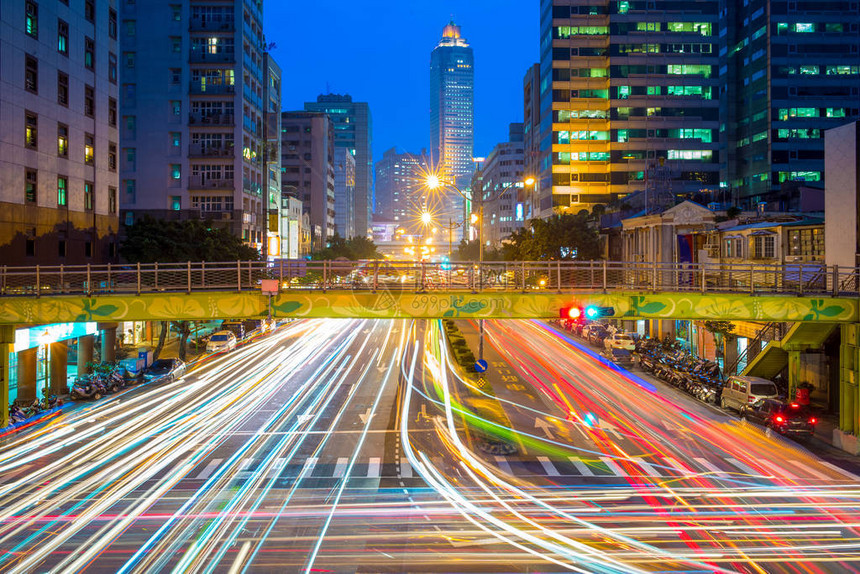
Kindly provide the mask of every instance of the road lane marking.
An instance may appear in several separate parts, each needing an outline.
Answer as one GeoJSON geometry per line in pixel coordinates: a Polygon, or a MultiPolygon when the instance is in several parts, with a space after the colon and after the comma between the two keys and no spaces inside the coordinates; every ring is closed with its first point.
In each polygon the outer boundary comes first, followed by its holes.
{"type": "Polygon", "coordinates": [[[572,456],[568,457],[569,461],[575,466],[581,475],[588,476],[594,476],[593,472],[582,460],[577,457],[572,456]]]}
{"type": "Polygon", "coordinates": [[[622,477],[628,477],[629,475],[623,468],[612,459],[608,457],[599,457],[602,462],[608,467],[610,471],[617,476],[622,477]]]}
{"type": "Polygon", "coordinates": [[[668,465],[677,471],[688,476],[697,474],[701,474],[695,470],[684,465],[675,459],[671,457],[663,456],[664,460],[668,463],[668,465]]]}
{"type": "Polygon", "coordinates": [[[205,480],[209,478],[223,461],[223,459],[219,458],[218,459],[214,459],[200,472],[193,478],[198,479],[205,480]]]}
{"type": "Polygon", "coordinates": [[[549,476],[560,476],[560,473],[556,467],[551,462],[548,457],[540,456],[538,459],[545,472],[549,476]]]}
{"type": "Polygon", "coordinates": [[[336,463],[333,475],[334,478],[341,478],[344,476],[348,462],[348,457],[342,457],[337,459],[337,463],[336,463]]]}
{"type": "Polygon", "coordinates": [[[819,460],[820,463],[843,475],[847,476],[853,480],[860,481],[860,476],[857,475],[836,465],[823,460],[819,460]]]}
{"type": "Polygon", "coordinates": [[[787,462],[791,464],[795,465],[806,471],[811,476],[820,480],[832,480],[828,476],[822,473],[799,461],[795,460],[788,460],[787,462]]]}
{"type": "Polygon", "coordinates": [[[693,459],[699,464],[716,475],[725,476],[729,474],[728,472],[722,470],[718,467],[706,459],[702,457],[694,457],[693,459]]]}
{"type": "Polygon", "coordinates": [[[381,459],[378,457],[370,457],[368,465],[367,478],[380,478],[380,473],[381,459]]]}
{"type": "Polygon", "coordinates": [[[287,460],[286,458],[277,458],[272,466],[267,472],[265,476],[266,480],[267,479],[277,478],[283,469],[286,464],[287,460]]]}
{"type": "Polygon", "coordinates": [[[730,457],[725,457],[726,461],[748,474],[753,476],[769,478],[764,476],[758,471],[755,470],[749,466],[734,458],[730,457]]]}
{"type": "Polygon", "coordinates": [[[318,462],[318,458],[314,457],[310,457],[306,459],[306,460],[298,476],[300,478],[306,477],[312,474],[317,462],[318,462]]]}
{"type": "Polygon", "coordinates": [[[411,478],[413,475],[413,470],[412,466],[406,458],[402,458],[400,462],[400,472],[402,478],[411,478]]]}
{"type": "Polygon", "coordinates": [[[637,458],[632,459],[632,461],[641,468],[642,468],[647,475],[653,477],[660,477],[661,473],[649,463],[637,458]]]}
{"type": "Polygon", "coordinates": [[[495,456],[495,460],[498,467],[504,472],[510,475],[514,474],[513,473],[512,469],[508,461],[504,457],[500,456],[495,456]]]}

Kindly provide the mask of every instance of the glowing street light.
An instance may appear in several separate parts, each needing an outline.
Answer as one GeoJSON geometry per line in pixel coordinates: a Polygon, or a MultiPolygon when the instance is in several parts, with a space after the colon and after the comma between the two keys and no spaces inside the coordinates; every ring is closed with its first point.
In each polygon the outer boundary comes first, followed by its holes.
{"type": "Polygon", "coordinates": [[[526,186],[531,186],[535,184],[536,180],[532,177],[529,177],[523,181],[526,186]]]}
{"type": "Polygon", "coordinates": [[[438,176],[434,174],[429,174],[425,181],[426,185],[429,189],[434,190],[440,187],[441,183],[438,176]]]}
{"type": "Polygon", "coordinates": [[[429,212],[423,212],[421,215],[421,222],[425,225],[429,225],[433,222],[433,217],[431,213],[429,212]]]}

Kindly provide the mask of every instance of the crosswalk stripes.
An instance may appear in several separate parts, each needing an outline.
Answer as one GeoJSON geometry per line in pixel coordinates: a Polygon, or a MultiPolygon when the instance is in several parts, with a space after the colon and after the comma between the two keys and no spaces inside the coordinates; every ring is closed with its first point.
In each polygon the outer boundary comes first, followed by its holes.
{"type": "Polygon", "coordinates": [[[581,475],[588,476],[594,476],[593,472],[582,460],[577,457],[569,457],[569,461],[575,466],[581,475]]]}
{"type": "Polygon", "coordinates": [[[299,474],[299,477],[307,477],[311,475],[319,459],[315,457],[308,457],[305,462],[299,474]]]}
{"type": "Polygon", "coordinates": [[[537,458],[542,467],[548,476],[560,476],[561,474],[555,466],[551,462],[548,457],[541,456],[537,458]]]}
{"type": "Polygon", "coordinates": [[[199,473],[194,477],[195,479],[206,480],[212,475],[224,459],[219,458],[211,460],[207,466],[202,469],[200,473],[199,473]]]}
{"type": "Polygon", "coordinates": [[[512,469],[508,461],[505,457],[501,456],[495,456],[495,460],[497,465],[501,470],[510,475],[514,474],[512,469]]]}
{"type": "Polygon", "coordinates": [[[804,469],[808,473],[814,477],[820,480],[830,480],[830,477],[812,468],[808,465],[804,464],[799,461],[795,460],[788,460],[789,463],[795,465],[804,469]]]}
{"type": "Polygon", "coordinates": [[[367,478],[380,478],[380,473],[381,459],[377,457],[373,457],[369,459],[367,478]]]}
{"type": "Polygon", "coordinates": [[[622,477],[626,477],[630,475],[623,469],[624,468],[609,457],[600,457],[600,459],[609,469],[611,473],[617,476],[622,477]]]}
{"type": "MultiPolygon", "coordinates": [[[[773,471],[758,471],[733,457],[714,458],[657,456],[622,458],[607,456],[598,456],[571,456],[559,459],[547,456],[519,457],[494,456],[489,460],[504,473],[524,477],[546,477],[558,480],[581,478],[634,480],[706,476],[723,480],[771,479],[776,478],[803,481],[827,481],[839,479],[798,460],[788,460],[785,466],[773,471]]],[[[349,465],[349,457],[321,459],[314,457],[292,459],[278,458],[264,467],[261,460],[249,457],[235,462],[225,475],[228,479],[245,480],[262,475],[268,480],[344,479],[349,465]]],[[[420,478],[406,458],[400,457],[396,462],[384,463],[382,456],[356,460],[348,479],[385,479],[389,478],[408,479],[420,478]]],[[[214,458],[198,466],[198,473],[187,478],[194,480],[209,480],[225,462],[223,458],[214,458]]],[[[443,465],[443,460],[433,460],[433,466],[443,465]]],[[[824,460],[817,463],[830,467],[824,460]]]]}
{"type": "Polygon", "coordinates": [[[333,475],[334,478],[341,478],[345,475],[348,460],[345,456],[337,459],[337,463],[336,463],[333,475]]]}
{"type": "Polygon", "coordinates": [[[715,475],[721,476],[725,476],[729,474],[729,473],[720,469],[715,465],[706,459],[701,457],[694,457],[694,460],[699,464],[715,475]]]}

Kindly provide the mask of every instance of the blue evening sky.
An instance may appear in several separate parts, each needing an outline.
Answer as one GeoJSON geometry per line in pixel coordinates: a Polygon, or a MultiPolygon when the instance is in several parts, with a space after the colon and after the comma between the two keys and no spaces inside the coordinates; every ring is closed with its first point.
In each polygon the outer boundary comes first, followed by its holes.
{"type": "Polygon", "coordinates": [[[507,140],[508,123],[522,121],[522,81],[528,67],[537,61],[539,49],[538,1],[532,0],[267,0],[265,4],[265,30],[267,41],[278,44],[273,53],[283,72],[283,110],[302,110],[304,101],[314,101],[321,92],[350,93],[355,101],[368,101],[373,115],[375,160],[391,147],[415,153],[429,145],[429,58],[447,22],[453,17],[474,49],[476,66],[475,105],[475,155],[486,155],[496,143],[507,140]]]}

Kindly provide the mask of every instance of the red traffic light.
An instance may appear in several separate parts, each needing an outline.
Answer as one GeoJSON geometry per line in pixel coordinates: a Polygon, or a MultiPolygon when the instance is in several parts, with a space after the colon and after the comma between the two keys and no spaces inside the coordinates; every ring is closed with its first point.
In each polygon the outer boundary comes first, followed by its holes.
{"type": "Polygon", "coordinates": [[[583,312],[581,308],[576,306],[566,307],[561,308],[559,314],[560,318],[575,321],[580,320],[583,316],[583,312]]]}

